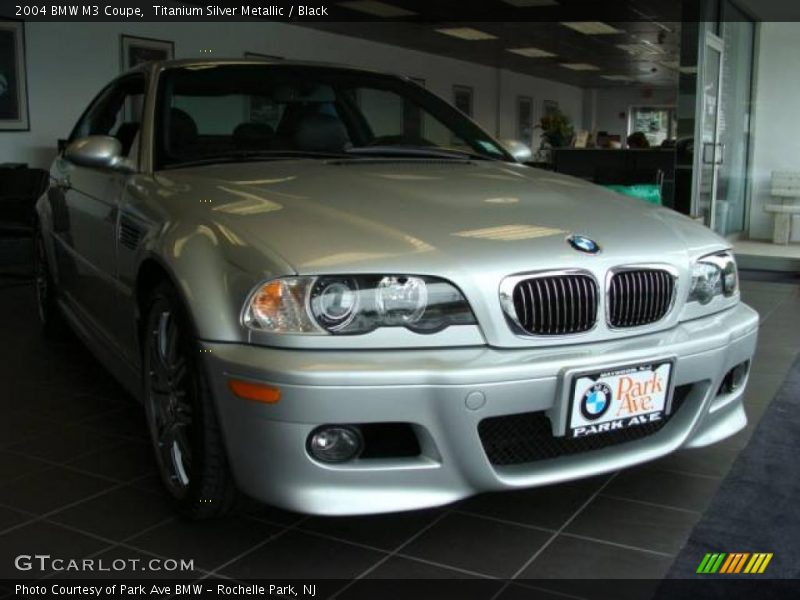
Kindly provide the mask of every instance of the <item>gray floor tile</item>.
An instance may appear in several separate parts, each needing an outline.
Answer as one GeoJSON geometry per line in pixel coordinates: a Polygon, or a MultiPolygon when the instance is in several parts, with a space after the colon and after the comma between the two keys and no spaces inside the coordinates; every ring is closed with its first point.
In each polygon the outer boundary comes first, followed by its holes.
{"type": "MultiPolygon", "coordinates": [[[[555,590],[588,598],[605,598],[616,600],[626,598],[626,592],[634,588],[617,584],[614,579],[649,579],[653,590],[672,562],[672,557],[623,548],[614,545],[558,536],[533,562],[520,576],[520,580],[530,579],[551,580],[538,582],[544,587],[551,587],[555,590]]],[[[651,597],[639,594],[647,587],[647,582],[643,582],[643,587],[636,590],[635,599],[651,597]]]]}
{"type": "Polygon", "coordinates": [[[179,518],[143,533],[127,541],[128,545],[166,556],[193,559],[197,568],[210,571],[261,543],[279,531],[279,527],[241,517],[229,517],[225,519],[193,522],[179,518]]]}
{"type": "Polygon", "coordinates": [[[13,445],[8,449],[26,454],[35,458],[41,458],[45,460],[63,463],[85,454],[119,444],[119,440],[112,436],[88,429],[80,426],[74,425],[13,445]]]}
{"type": "Polygon", "coordinates": [[[607,495],[649,502],[677,508],[681,508],[701,512],[705,509],[719,486],[721,479],[703,477],[664,471],[649,467],[640,467],[621,472],[603,491],[607,495]]]}
{"type": "Polygon", "coordinates": [[[157,476],[156,464],[151,445],[145,442],[129,441],[124,441],[112,447],[102,449],[82,456],[67,463],[70,466],[98,475],[122,481],[128,481],[149,474],[157,476]]]}
{"type": "Polygon", "coordinates": [[[699,518],[700,513],[656,507],[636,502],[607,497],[600,495],[591,502],[569,525],[564,531],[565,534],[574,534],[638,548],[671,554],[676,554],[685,542],[692,528],[699,518]]]}
{"type": "Polygon", "coordinates": [[[389,551],[393,550],[434,520],[441,512],[434,510],[412,511],[394,514],[359,517],[316,517],[304,522],[300,527],[305,530],[309,530],[389,551]]]}
{"type": "Polygon", "coordinates": [[[54,467],[0,486],[0,503],[22,510],[40,514],[46,513],[96,494],[113,486],[111,482],[58,467],[54,467]]]}
{"type": "Polygon", "coordinates": [[[0,536],[0,578],[38,578],[50,573],[49,565],[45,570],[41,570],[39,561],[33,563],[30,570],[21,571],[16,569],[14,563],[16,557],[20,555],[50,555],[52,559],[59,558],[67,560],[83,558],[108,546],[106,542],[45,522],[37,521],[0,536]]]}
{"type": "Polygon", "coordinates": [[[665,457],[650,463],[653,468],[672,470],[691,474],[718,477],[724,477],[727,473],[738,455],[738,451],[727,448],[715,444],[707,447],[680,450],[665,457]]]}
{"type": "Polygon", "coordinates": [[[457,509],[472,513],[554,530],[560,528],[575,512],[583,504],[597,491],[610,476],[602,476],[584,480],[526,490],[484,494],[469,499],[458,505],[457,509]]]}
{"type": "Polygon", "coordinates": [[[51,465],[40,460],[16,453],[0,451],[0,485],[18,477],[28,475],[51,467],[51,465]]]}
{"type": "Polygon", "coordinates": [[[369,579],[468,579],[472,580],[481,578],[476,575],[404,557],[394,556],[384,562],[365,577],[369,579]]]}
{"type": "Polygon", "coordinates": [[[472,577],[460,572],[400,557],[392,557],[367,575],[364,579],[355,582],[336,597],[342,600],[359,600],[429,598],[457,598],[461,600],[491,600],[502,587],[503,583],[499,580],[472,577]]]}
{"type": "Polygon", "coordinates": [[[385,554],[360,547],[326,539],[298,531],[288,531],[276,539],[249,553],[221,571],[223,575],[239,579],[258,578],[304,579],[350,579],[360,574],[383,558],[385,554]]]}
{"type": "Polygon", "coordinates": [[[0,532],[29,520],[31,520],[31,515],[8,508],[0,506],[0,532]]]}
{"type": "Polygon", "coordinates": [[[165,494],[156,494],[129,487],[121,487],[56,513],[48,517],[49,520],[117,541],[121,541],[174,515],[173,507],[168,502],[165,494]]]}
{"type": "Polygon", "coordinates": [[[40,439],[44,436],[57,433],[64,427],[60,424],[52,420],[20,411],[3,411],[3,417],[0,421],[0,448],[9,448],[29,440],[40,439]]]}
{"type": "Polygon", "coordinates": [[[511,577],[549,538],[551,533],[538,530],[462,514],[450,514],[402,549],[402,554],[416,557],[482,574],[498,577],[511,577]]]}

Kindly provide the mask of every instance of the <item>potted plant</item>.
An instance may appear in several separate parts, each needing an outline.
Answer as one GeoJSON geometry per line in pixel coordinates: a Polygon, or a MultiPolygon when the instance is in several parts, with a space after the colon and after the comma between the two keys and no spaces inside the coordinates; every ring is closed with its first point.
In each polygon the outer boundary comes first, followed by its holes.
{"type": "Polygon", "coordinates": [[[537,127],[542,130],[542,138],[553,148],[563,147],[570,144],[574,135],[574,130],[569,117],[559,110],[555,109],[542,116],[537,127]]]}

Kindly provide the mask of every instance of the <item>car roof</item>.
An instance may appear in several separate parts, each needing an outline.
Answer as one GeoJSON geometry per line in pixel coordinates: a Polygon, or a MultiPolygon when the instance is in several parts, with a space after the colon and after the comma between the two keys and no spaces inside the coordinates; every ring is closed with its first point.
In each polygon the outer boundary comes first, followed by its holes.
{"type": "Polygon", "coordinates": [[[230,65],[263,65],[309,67],[351,71],[384,75],[396,76],[406,79],[406,77],[373,69],[319,61],[311,61],[289,60],[279,58],[257,57],[230,57],[232,58],[204,59],[188,58],[146,62],[130,69],[127,73],[133,73],[155,69],[156,71],[190,67],[206,67],[230,65]]]}

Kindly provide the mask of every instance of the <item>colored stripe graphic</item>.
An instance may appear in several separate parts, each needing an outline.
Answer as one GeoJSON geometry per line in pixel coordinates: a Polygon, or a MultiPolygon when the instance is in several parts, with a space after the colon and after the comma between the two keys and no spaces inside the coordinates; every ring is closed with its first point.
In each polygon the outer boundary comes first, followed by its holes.
{"type": "Polygon", "coordinates": [[[752,574],[760,574],[765,572],[767,566],[773,557],[773,553],[707,553],[702,560],[697,569],[697,574],[737,574],[741,573],[752,574]]]}
{"type": "Polygon", "coordinates": [[[707,553],[701,563],[696,572],[706,574],[711,574],[716,573],[726,556],[726,553],[707,553]]]}
{"type": "Polygon", "coordinates": [[[746,573],[760,574],[764,572],[774,553],[754,553],[752,557],[744,571],[746,573]]]}

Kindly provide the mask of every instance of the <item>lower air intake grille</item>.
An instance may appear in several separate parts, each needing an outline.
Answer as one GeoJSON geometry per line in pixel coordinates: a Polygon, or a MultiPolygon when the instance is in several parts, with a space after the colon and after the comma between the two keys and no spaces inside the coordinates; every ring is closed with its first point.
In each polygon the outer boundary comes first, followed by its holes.
{"type": "Polygon", "coordinates": [[[513,290],[513,302],[517,322],[528,333],[539,335],[561,335],[578,333],[587,331],[595,325],[597,314],[597,285],[591,276],[580,274],[564,274],[525,279],[516,284],[513,290]]]}
{"type": "Polygon", "coordinates": [[[480,438],[488,458],[493,465],[501,466],[527,463],[597,450],[630,442],[645,438],[661,430],[682,406],[694,384],[688,384],[675,387],[673,398],[671,413],[662,420],[620,430],[579,438],[557,437],[553,436],[550,422],[544,412],[531,412],[487,418],[480,422],[478,428],[480,438]]]}
{"type": "Polygon", "coordinates": [[[609,305],[608,310],[609,324],[613,327],[620,328],[635,327],[657,322],[665,316],[671,306],[674,290],[674,278],[670,273],[659,269],[637,269],[618,272],[611,279],[608,294],[609,305]]]}

